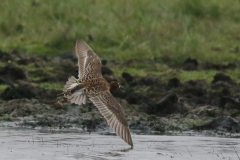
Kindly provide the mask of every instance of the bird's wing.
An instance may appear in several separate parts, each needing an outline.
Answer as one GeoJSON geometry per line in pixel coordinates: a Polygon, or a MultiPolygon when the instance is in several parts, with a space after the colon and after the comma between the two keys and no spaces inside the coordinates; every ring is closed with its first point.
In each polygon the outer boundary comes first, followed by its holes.
{"type": "Polygon", "coordinates": [[[86,80],[96,78],[100,78],[102,77],[101,68],[102,64],[100,59],[88,45],[82,40],[77,40],[76,45],[75,51],[78,58],[79,74],[79,79],[83,81],[88,81],[86,80]]]}
{"type": "Polygon", "coordinates": [[[109,125],[116,133],[119,136],[127,143],[132,146],[133,146],[132,140],[129,128],[126,120],[121,110],[121,106],[118,102],[112,95],[110,92],[111,91],[103,91],[105,92],[101,92],[98,96],[92,97],[90,99],[95,105],[99,110],[100,112],[104,117],[107,121],[109,125]]]}

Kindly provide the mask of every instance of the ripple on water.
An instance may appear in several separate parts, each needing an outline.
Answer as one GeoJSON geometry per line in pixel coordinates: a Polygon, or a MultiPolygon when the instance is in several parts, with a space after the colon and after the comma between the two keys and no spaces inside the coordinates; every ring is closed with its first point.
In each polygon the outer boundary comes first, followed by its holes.
{"type": "Polygon", "coordinates": [[[120,159],[139,159],[137,160],[150,159],[152,160],[157,159],[171,160],[174,158],[180,160],[185,160],[212,159],[210,160],[225,159],[238,160],[237,154],[240,154],[240,148],[239,139],[235,138],[208,137],[198,136],[185,136],[139,135],[133,134],[132,136],[134,144],[134,148],[132,149],[117,136],[107,135],[101,135],[96,133],[90,134],[80,131],[70,131],[72,130],[65,131],[63,130],[59,131],[39,130],[27,129],[0,127],[0,159],[9,160],[13,160],[22,159],[26,160],[35,159],[41,159],[48,160],[48,159],[64,160],[93,159],[99,160],[100,159],[108,160],[113,159],[119,160],[120,159]]]}

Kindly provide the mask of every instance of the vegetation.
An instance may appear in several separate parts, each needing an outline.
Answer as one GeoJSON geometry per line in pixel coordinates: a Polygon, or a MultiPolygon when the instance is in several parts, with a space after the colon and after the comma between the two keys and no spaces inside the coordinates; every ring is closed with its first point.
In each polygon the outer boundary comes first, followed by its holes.
{"type": "Polygon", "coordinates": [[[59,83],[41,83],[37,86],[47,89],[63,90],[61,89],[63,89],[63,84],[59,83]]]}
{"type": "MultiPolygon", "coordinates": [[[[152,73],[162,76],[164,80],[173,77],[177,77],[184,81],[192,79],[206,79],[210,82],[217,71],[215,70],[208,70],[184,71],[181,69],[168,67],[171,65],[178,65],[183,63],[185,59],[189,57],[197,59],[199,63],[205,63],[209,62],[219,64],[225,64],[234,63],[238,65],[240,58],[239,46],[240,42],[239,30],[240,26],[240,0],[176,0],[171,1],[163,0],[158,1],[156,0],[149,1],[141,0],[104,1],[90,0],[86,1],[68,0],[69,1],[57,0],[50,1],[44,0],[30,0],[20,1],[14,0],[10,1],[6,0],[1,0],[0,13],[1,17],[0,22],[0,50],[9,52],[16,49],[22,53],[30,53],[50,56],[60,54],[74,49],[75,42],[77,38],[86,40],[89,44],[97,53],[101,57],[109,60],[114,59],[122,63],[134,59],[140,60],[132,65],[116,66],[112,68],[118,76],[124,71],[141,76],[152,73]]],[[[231,76],[235,81],[240,82],[240,77],[235,75],[238,70],[238,67],[234,70],[230,70],[225,73],[231,76]]]]}
{"type": "Polygon", "coordinates": [[[11,115],[6,114],[1,117],[0,118],[1,121],[10,121],[8,122],[13,121],[13,119],[11,115]]]}
{"type": "Polygon", "coordinates": [[[0,87],[0,91],[2,91],[6,89],[9,85],[3,84],[1,84],[0,87]]]}

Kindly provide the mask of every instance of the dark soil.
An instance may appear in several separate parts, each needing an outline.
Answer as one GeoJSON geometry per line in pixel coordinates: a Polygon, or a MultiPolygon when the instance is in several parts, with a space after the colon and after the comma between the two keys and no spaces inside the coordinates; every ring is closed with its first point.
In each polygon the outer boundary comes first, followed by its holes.
{"type": "Polygon", "coordinates": [[[1,94],[2,99],[5,100],[17,99],[26,98],[31,99],[36,97],[36,95],[26,86],[21,86],[17,87],[11,86],[13,87],[9,87],[2,93],[1,94]]]}
{"type": "Polygon", "coordinates": [[[15,66],[16,65],[9,64],[8,65],[4,66],[6,67],[0,68],[0,77],[3,77],[7,79],[11,79],[13,81],[26,79],[26,75],[23,69],[20,68],[15,66]]]}
{"type": "Polygon", "coordinates": [[[113,75],[113,73],[108,67],[102,66],[101,71],[102,69],[102,74],[105,75],[113,75]]]}
{"type": "MultiPolygon", "coordinates": [[[[116,65],[119,63],[112,61],[102,60],[103,65],[102,70],[103,76],[107,81],[118,80],[124,89],[113,90],[112,93],[117,99],[122,106],[131,128],[147,131],[156,131],[163,132],[167,130],[181,130],[190,128],[194,125],[196,129],[209,129],[213,128],[217,130],[222,127],[231,132],[239,132],[238,125],[233,118],[240,121],[240,103],[239,97],[240,85],[235,82],[228,76],[222,73],[217,73],[213,78],[212,83],[202,80],[192,80],[185,82],[181,82],[178,78],[174,78],[164,81],[158,76],[151,73],[144,77],[134,76],[124,71],[121,77],[116,77],[108,65],[116,65]],[[231,116],[226,124],[219,122],[215,123],[215,119],[220,122],[222,116],[231,116]],[[210,119],[214,119],[210,122],[205,124],[195,124],[199,121],[204,122],[210,119]],[[228,125],[235,127],[234,129],[227,128],[228,125]]],[[[64,85],[70,76],[78,77],[78,71],[77,60],[73,52],[65,53],[59,56],[50,58],[41,56],[37,56],[21,55],[17,52],[12,54],[0,52],[0,56],[6,64],[5,66],[0,68],[0,84],[8,85],[8,87],[0,92],[0,116],[9,115],[17,117],[26,116],[35,116],[35,122],[25,121],[20,124],[23,126],[33,126],[68,128],[73,126],[73,124],[86,129],[90,132],[102,127],[107,127],[106,122],[94,105],[89,101],[84,105],[80,106],[68,103],[62,104],[57,101],[62,99],[57,97],[61,90],[52,90],[39,87],[41,83],[58,83],[64,85]],[[25,67],[30,64],[36,68],[29,70],[25,67]],[[48,65],[48,69],[43,68],[48,65]]],[[[186,70],[190,70],[213,69],[217,70],[234,69],[236,64],[221,65],[213,64],[200,64],[196,59],[188,58],[183,63],[181,67],[186,70]]],[[[131,65],[139,60],[129,60],[125,65],[131,65]]]]}
{"type": "Polygon", "coordinates": [[[230,63],[226,65],[224,64],[219,64],[207,63],[203,65],[202,68],[202,69],[206,70],[210,69],[209,70],[211,69],[212,70],[223,70],[230,69],[234,69],[238,66],[236,64],[230,63]]]}
{"type": "Polygon", "coordinates": [[[10,54],[7,53],[0,50],[0,57],[1,61],[11,61],[12,60],[12,56],[11,58],[10,54]]]}
{"type": "Polygon", "coordinates": [[[213,79],[212,83],[216,83],[220,81],[230,83],[234,83],[232,79],[228,76],[224,74],[220,73],[216,74],[214,77],[214,81],[213,79]]]}
{"type": "Polygon", "coordinates": [[[32,85],[21,85],[17,87],[11,86],[13,87],[9,87],[2,92],[0,96],[4,100],[20,99],[25,98],[30,99],[35,98],[43,100],[54,100],[57,98],[57,94],[61,93],[61,91],[53,90],[47,90],[43,88],[31,86],[32,85]]]}
{"type": "Polygon", "coordinates": [[[173,78],[169,80],[167,85],[166,88],[168,90],[174,88],[180,87],[180,80],[177,78],[173,78]]]}
{"type": "Polygon", "coordinates": [[[183,68],[185,70],[196,70],[198,67],[198,61],[195,59],[193,59],[189,57],[190,58],[188,58],[184,61],[183,68]]]}
{"type": "Polygon", "coordinates": [[[133,82],[134,79],[133,76],[132,76],[128,73],[124,72],[123,71],[122,76],[125,80],[128,84],[129,83],[133,82]]]}

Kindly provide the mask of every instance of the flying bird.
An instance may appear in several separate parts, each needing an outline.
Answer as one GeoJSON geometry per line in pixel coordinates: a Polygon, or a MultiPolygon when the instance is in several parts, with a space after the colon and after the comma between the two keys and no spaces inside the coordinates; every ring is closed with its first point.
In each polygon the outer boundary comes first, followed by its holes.
{"type": "Polygon", "coordinates": [[[76,55],[78,58],[78,64],[79,68],[78,79],[73,76],[69,78],[64,87],[63,92],[61,95],[64,96],[65,100],[66,101],[80,105],[82,104],[86,104],[86,99],[89,98],[98,109],[103,116],[107,121],[108,124],[116,133],[119,136],[127,143],[131,146],[133,146],[133,144],[128,124],[122,111],[121,106],[118,102],[113,96],[110,91],[121,87],[117,81],[112,81],[109,83],[104,79],[102,75],[101,70],[102,65],[101,60],[93,50],[82,40],[77,40],[75,49],[76,55]]]}

